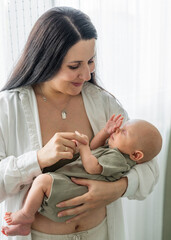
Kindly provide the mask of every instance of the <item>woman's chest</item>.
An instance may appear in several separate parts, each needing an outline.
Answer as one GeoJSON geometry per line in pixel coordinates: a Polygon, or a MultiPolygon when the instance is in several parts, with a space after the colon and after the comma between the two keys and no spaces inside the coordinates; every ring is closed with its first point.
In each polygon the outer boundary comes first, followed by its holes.
{"type": "Polygon", "coordinates": [[[93,136],[93,131],[86,112],[84,105],[82,100],[80,98],[80,101],[77,101],[74,105],[69,108],[65,110],[66,114],[66,118],[64,120],[62,117],[62,112],[57,109],[51,108],[43,108],[39,109],[40,126],[41,128],[42,142],[44,146],[51,138],[52,138],[55,133],[60,132],[73,132],[77,131],[81,133],[86,134],[89,138],[91,140],[93,136]]]}

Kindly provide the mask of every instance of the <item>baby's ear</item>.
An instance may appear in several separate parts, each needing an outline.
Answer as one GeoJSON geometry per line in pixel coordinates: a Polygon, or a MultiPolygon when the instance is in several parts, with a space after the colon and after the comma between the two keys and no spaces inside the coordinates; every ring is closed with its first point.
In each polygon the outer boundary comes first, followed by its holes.
{"type": "Polygon", "coordinates": [[[129,157],[130,155],[130,159],[131,159],[137,163],[139,163],[142,158],[144,157],[144,153],[142,151],[138,150],[134,151],[136,152],[130,154],[129,157]]]}

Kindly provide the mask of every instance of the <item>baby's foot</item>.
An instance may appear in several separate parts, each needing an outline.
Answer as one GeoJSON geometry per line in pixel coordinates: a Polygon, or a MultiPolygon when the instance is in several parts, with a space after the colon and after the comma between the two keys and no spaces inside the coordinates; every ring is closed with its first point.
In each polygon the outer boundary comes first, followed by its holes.
{"type": "Polygon", "coordinates": [[[2,226],[1,232],[5,235],[8,236],[14,236],[19,235],[24,236],[28,235],[31,231],[31,225],[29,224],[17,224],[19,225],[14,225],[9,227],[7,226],[2,226]]]}
{"type": "Polygon", "coordinates": [[[29,224],[33,222],[34,220],[34,216],[30,216],[25,214],[22,210],[20,210],[18,211],[13,213],[9,212],[7,212],[6,211],[5,216],[4,218],[7,224],[9,225],[24,224],[29,224]]]}

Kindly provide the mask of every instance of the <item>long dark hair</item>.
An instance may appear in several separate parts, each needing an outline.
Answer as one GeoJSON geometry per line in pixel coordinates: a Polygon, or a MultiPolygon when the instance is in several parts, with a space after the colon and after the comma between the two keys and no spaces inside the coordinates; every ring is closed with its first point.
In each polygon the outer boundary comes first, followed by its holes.
{"type": "MultiPolygon", "coordinates": [[[[46,12],[38,19],[33,28],[29,36],[22,54],[13,72],[8,81],[2,90],[11,89],[18,87],[37,84],[37,83],[44,82],[50,79],[58,72],[60,68],[64,58],[70,48],[80,40],[97,39],[97,34],[96,30],[88,16],[79,10],[73,8],[67,7],[56,7],[51,9],[46,12]]],[[[92,72],[90,82],[91,82],[97,85],[95,78],[95,74],[92,72]]]]}

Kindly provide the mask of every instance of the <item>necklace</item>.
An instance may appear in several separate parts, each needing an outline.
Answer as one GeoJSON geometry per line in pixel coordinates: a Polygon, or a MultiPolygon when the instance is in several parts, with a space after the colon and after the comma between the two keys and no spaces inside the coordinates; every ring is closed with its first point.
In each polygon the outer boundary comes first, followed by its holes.
{"type": "MultiPolygon", "coordinates": [[[[72,98],[70,98],[66,105],[64,109],[62,110],[57,109],[55,105],[55,108],[59,111],[60,111],[61,116],[62,120],[65,120],[67,117],[67,113],[66,109],[71,99],[72,98]]],[[[48,99],[46,98],[40,85],[39,86],[41,92],[41,96],[44,102],[48,102],[48,99]]]]}

